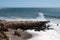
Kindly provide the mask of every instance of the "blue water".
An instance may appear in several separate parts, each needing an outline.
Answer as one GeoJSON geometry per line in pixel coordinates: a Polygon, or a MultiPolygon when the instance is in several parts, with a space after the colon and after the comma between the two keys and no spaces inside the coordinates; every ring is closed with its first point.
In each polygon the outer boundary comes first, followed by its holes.
{"type": "Polygon", "coordinates": [[[1,8],[0,11],[0,16],[1,18],[0,19],[7,18],[13,18],[11,19],[20,18],[28,18],[26,19],[31,18],[36,18],[40,15],[37,13],[43,13],[45,18],[49,20],[50,19],[54,20],[53,19],[55,20],[58,19],[60,20],[60,8],[1,8]]]}

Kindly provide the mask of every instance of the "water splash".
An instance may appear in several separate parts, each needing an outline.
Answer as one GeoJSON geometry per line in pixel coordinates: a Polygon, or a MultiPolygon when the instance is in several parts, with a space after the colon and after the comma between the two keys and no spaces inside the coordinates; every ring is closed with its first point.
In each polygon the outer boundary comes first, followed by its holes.
{"type": "Polygon", "coordinates": [[[46,21],[46,20],[43,13],[39,12],[41,13],[38,13],[39,16],[37,18],[38,21],[46,21]]]}

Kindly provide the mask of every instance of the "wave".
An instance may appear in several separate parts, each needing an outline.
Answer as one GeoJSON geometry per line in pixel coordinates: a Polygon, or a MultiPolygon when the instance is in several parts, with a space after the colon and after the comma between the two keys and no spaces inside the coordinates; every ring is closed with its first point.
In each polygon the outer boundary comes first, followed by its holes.
{"type": "Polygon", "coordinates": [[[43,14],[45,13],[39,12],[37,17],[35,18],[24,18],[13,16],[9,16],[5,14],[0,14],[3,16],[0,16],[1,21],[2,20],[13,21],[48,21],[46,20],[53,22],[60,23],[59,21],[60,19],[58,19],[54,16],[48,15],[43,14]],[[46,17],[47,17],[47,18],[46,19],[46,17]]]}
{"type": "Polygon", "coordinates": [[[23,18],[11,16],[9,17],[0,17],[0,19],[5,20],[12,21],[12,20],[16,21],[14,20],[19,21],[46,21],[46,20],[43,13],[41,13],[41,12],[37,14],[40,15],[36,18],[23,18]]]}
{"type": "MultiPolygon", "coordinates": [[[[14,18],[18,18],[20,17],[13,16],[9,16],[4,14],[0,14],[0,17],[7,17],[14,18]]],[[[50,18],[59,18],[60,20],[60,16],[54,16],[48,15],[44,15],[45,17],[50,18]]],[[[40,16],[38,18],[42,16],[39,14],[40,16]]]]}

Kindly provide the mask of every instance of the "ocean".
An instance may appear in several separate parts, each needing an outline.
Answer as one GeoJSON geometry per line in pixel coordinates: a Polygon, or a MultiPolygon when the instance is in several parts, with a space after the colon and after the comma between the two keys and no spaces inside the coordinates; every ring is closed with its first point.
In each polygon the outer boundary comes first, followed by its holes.
{"type": "Polygon", "coordinates": [[[51,26],[49,27],[54,29],[50,30],[45,30],[45,32],[43,31],[38,31],[40,32],[32,30],[26,30],[34,36],[30,39],[27,40],[60,40],[60,8],[0,8],[0,18],[1,20],[14,21],[21,21],[19,20],[26,21],[50,21],[50,23],[47,23],[51,26]],[[58,26],[56,25],[59,24],[58,26]]]}
{"type": "MultiPolygon", "coordinates": [[[[46,19],[50,21],[51,20],[56,22],[56,20],[60,20],[60,8],[0,8],[0,19],[4,20],[2,19],[9,20],[20,20],[24,19],[22,20],[26,19],[24,20],[31,19],[37,19],[35,20],[39,19],[40,21],[42,19],[40,13],[41,15],[42,13],[45,18],[46,19]],[[41,18],[41,19],[40,19],[40,18],[41,18]]],[[[60,21],[57,21],[57,23],[60,23],[60,21]]]]}

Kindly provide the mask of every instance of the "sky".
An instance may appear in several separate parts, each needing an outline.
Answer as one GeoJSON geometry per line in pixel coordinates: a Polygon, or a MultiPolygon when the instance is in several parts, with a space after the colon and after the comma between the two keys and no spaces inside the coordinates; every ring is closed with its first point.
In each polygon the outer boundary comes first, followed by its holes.
{"type": "Polygon", "coordinates": [[[0,0],[0,7],[60,7],[60,0],[0,0]]]}

